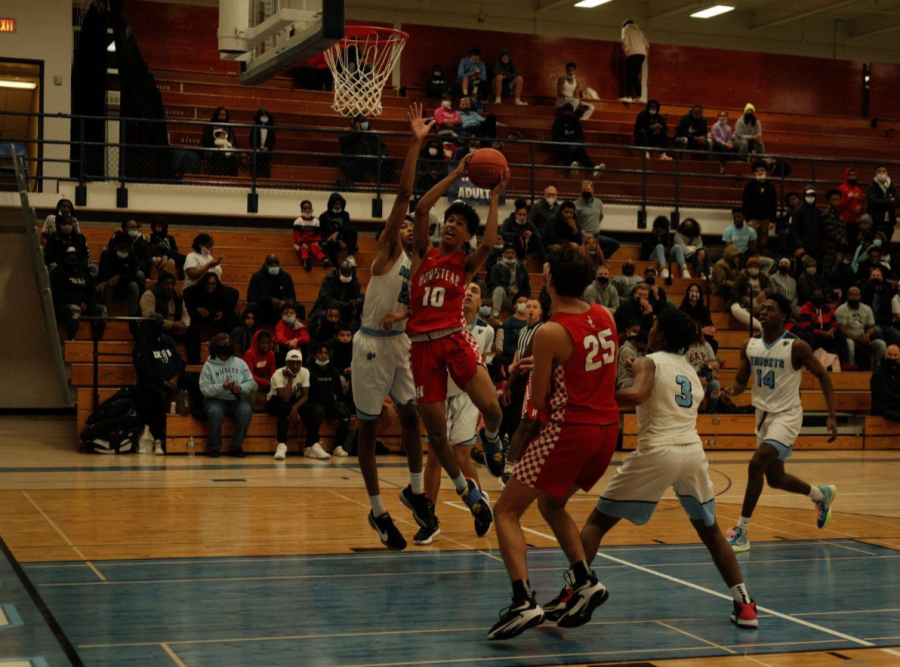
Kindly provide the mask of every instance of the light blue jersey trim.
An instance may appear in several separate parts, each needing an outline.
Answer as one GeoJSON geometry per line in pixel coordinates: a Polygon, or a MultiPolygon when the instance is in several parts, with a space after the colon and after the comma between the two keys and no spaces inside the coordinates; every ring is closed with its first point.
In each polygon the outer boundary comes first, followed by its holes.
{"type": "Polygon", "coordinates": [[[457,443],[452,443],[454,447],[455,446],[472,446],[476,444],[477,440],[477,436],[463,442],[457,443]]]}
{"type": "Polygon", "coordinates": [[[606,499],[601,496],[598,500],[595,507],[600,512],[608,516],[622,519],[626,519],[639,526],[644,525],[649,521],[657,505],[657,501],[625,501],[606,499]]]}
{"type": "Polygon", "coordinates": [[[779,453],[778,460],[784,461],[785,460],[792,455],[792,446],[784,444],[773,439],[766,439],[762,444],[768,444],[774,447],[779,453]]]}
{"type": "Polygon", "coordinates": [[[711,526],[715,524],[715,498],[703,503],[691,496],[684,496],[676,494],[689,518],[695,521],[703,521],[705,526],[711,526]]]}
{"type": "Polygon", "coordinates": [[[405,334],[405,331],[394,331],[396,330],[386,331],[374,329],[366,327],[360,327],[359,332],[368,336],[378,338],[388,338],[400,335],[405,334]]]}
{"type": "Polygon", "coordinates": [[[786,335],[790,333],[786,330],[784,330],[781,336],[772,343],[771,345],[765,342],[762,334],[759,335],[759,339],[767,350],[771,350],[778,343],[783,339],[784,339],[786,335]]]}

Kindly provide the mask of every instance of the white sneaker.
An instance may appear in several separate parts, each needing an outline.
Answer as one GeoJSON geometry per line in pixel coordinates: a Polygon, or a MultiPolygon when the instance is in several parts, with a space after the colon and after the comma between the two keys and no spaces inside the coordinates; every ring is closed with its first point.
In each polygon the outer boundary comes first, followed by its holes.
{"type": "Polygon", "coordinates": [[[346,260],[350,265],[353,268],[357,268],[357,263],[354,256],[352,255],[348,255],[346,259],[346,260]]]}
{"type": "Polygon", "coordinates": [[[575,161],[573,161],[570,166],[572,168],[576,168],[580,167],[580,166],[579,162],[575,161]]]}
{"type": "Polygon", "coordinates": [[[502,102],[502,101],[501,97],[495,97],[493,104],[501,104],[502,102]]]}
{"type": "Polygon", "coordinates": [[[337,446],[333,451],[333,456],[342,457],[348,457],[349,455],[347,451],[341,446],[337,446]]]}
{"type": "Polygon", "coordinates": [[[321,444],[317,442],[310,449],[312,450],[313,458],[321,459],[323,460],[331,458],[331,455],[322,448],[321,444]]]}
{"type": "Polygon", "coordinates": [[[317,457],[314,452],[312,447],[305,447],[303,451],[303,453],[304,457],[316,459],[317,457]]]}
{"type": "Polygon", "coordinates": [[[686,267],[682,269],[682,278],[689,279],[693,278],[688,268],[686,267]]]}
{"type": "Polygon", "coordinates": [[[274,460],[285,460],[287,451],[287,447],[285,443],[278,443],[274,456],[274,460]]]}
{"type": "Polygon", "coordinates": [[[515,105],[520,106],[528,106],[528,103],[523,101],[520,99],[516,98],[515,101],[515,105]]]}
{"type": "Polygon", "coordinates": [[[598,164],[595,168],[593,172],[593,176],[596,177],[600,176],[605,168],[605,163],[598,164]]]}
{"type": "Polygon", "coordinates": [[[627,103],[631,103],[633,102],[633,98],[627,96],[625,97],[619,98],[619,101],[627,103]]]}
{"type": "Polygon", "coordinates": [[[153,448],[153,455],[158,456],[164,456],[165,452],[163,448],[160,440],[155,440],[153,448]]]}
{"type": "Polygon", "coordinates": [[[661,270],[661,278],[664,280],[669,278],[670,274],[668,270],[668,269],[665,268],[661,270]]]}

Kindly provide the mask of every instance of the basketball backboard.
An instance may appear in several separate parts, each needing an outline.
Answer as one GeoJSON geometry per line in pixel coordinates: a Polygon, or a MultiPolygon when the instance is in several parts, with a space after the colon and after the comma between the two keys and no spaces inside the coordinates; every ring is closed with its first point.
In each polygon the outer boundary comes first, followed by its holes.
{"type": "Polygon", "coordinates": [[[241,62],[241,83],[247,85],[259,84],[320,54],[344,37],[345,21],[345,0],[220,0],[218,41],[221,57],[241,62]]]}

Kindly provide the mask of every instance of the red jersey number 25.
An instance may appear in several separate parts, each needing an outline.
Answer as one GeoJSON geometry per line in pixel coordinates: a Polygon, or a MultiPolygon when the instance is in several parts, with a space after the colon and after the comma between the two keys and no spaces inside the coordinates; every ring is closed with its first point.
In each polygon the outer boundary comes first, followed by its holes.
{"type": "Polygon", "coordinates": [[[596,370],[605,364],[613,363],[615,359],[615,342],[611,340],[612,334],[611,329],[606,329],[602,331],[585,337],[583,341],[584,350],[589,350],[585,362],[585,372],[596,370]],[[602,357],[598,359],[602,351],[602,357]]]}

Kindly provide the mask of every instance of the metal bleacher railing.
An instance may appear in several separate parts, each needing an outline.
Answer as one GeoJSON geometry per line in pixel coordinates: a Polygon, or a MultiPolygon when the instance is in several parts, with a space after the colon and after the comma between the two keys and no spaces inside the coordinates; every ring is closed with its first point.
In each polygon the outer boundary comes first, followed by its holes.
{"type": "MultiPolygon", "coordinates": [[[[0,112],[0,117],[7,115],[35,117],[44,126],[40,136],[62,139],[6,139],[28,154],[31,190],[42,191],[44,180],[77,182],[77,193],[84,193],[87,183],[101,181],[119,183],[119,207],[127,207],[127,185],[140,183],[224,185],[248,188],[248,212],[257,213],[259,190],[268,188],[373,193],[373,216],[380,217],[382,195],[396,191],[409,135],[396,132],[370,132],[375,150],[363,155],[340,155],[339,138],[348,128],[277,126],[278,146],[291,145],[299,150],[263,151],[246,147],[252,125],[231,123],[239,147],[227,149],[200,146],[206,121],[173,118],[158,120],[52,114],[0,112]],[[140,137],[160,132],[161,125],[171,145],[144,144],[140,137]],[[85,132],[106,138],[98,141],[85,139],[85,132]]],[[[599,188],[604,203],[633,205],[639,208],[639,229],[645,224],[647,207],[670,207],[677,214],[681,208],[727,208],[740,204],[744,184],[752,175],[749,166],[733,166],[720,173],[719,160],[740,164],[737,155],[669,149],[672,161],[657,160],[660,150],[618,144],[586,144],[582,145],[597,164],[605,163],[599,188]]],[[[499,138],[513,173],[507,196],[521,196],[533,201],[549,183],[557,186],[564,196],[580,193],[580,180],[592,177],[592,170],[556,164],[552,152],[563,144],[544,141],[499,138]]],[[[765,155],[770,162],[779,197],[812,183],[824,189],[841,184],[845,167],[852,164],[860,171],[862,182],[874,169],[874,159],[765,155]]],[[[423,192],[448,165],[447,160],[420,158],[416,192],[423,192]]],[[[435,136],[444,152],[466,144],[468,137],[435,136]]],[[[5,160],[0,154],[0,171],[5,160]]]]}

